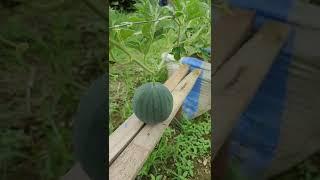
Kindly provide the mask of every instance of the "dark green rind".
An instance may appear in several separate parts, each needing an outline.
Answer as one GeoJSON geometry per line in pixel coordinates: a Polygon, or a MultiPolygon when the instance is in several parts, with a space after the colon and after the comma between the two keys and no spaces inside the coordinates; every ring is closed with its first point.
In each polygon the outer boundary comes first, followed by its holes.
{"type": "Polygon", "coordinates": [[[73,136],[75,156],[76,160],[80,162],[81,166],[88,175],[92,180],[99,180],[107,178],[105,165],[106,167],[107,141],[107,128],[106,124],[108,117],[107,118],[108,97],[106,93],[108,89],[107,84],[108,84],[107,75],[103,75],[93,83],[86,94],[81,100],[79,106],[78,111],[75,117],[73,136]]]}
{"type": "Polygon", "coordinates": [[[163,121],[167,119],[170,115],[172,111],[173,107],[173,98],[171,92],[163,84],[159,83],[155,82],[157,83],[147,83],[139,87],[136,91],[133,100],[133,109],[136,116],[142,121],[149,124],[155,124],[163,121]]]}

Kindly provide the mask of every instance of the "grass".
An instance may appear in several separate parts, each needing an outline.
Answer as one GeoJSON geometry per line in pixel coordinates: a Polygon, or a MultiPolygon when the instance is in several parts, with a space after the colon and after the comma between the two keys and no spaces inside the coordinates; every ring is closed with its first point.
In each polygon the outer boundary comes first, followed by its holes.
{"type": "MultiPolygon", "coordinates": [[[[1,115],[0,146],[0,179],[37,179],[54,180],[65,174],[70,168],[73,163],[71,132],[73,116],[76,112],[79,99],[91,82],[106,70],[101,63],[105,55],[105,22],[103,22],[83,4],[73,1],[69,1],[58,8],[46,11],[31,8],[24,2],[13,7],[0,7],[0,36],[16,44],[27,43],[29,47],[23,52],[5,43],[0,43],[0,81],[6,88],[1,90],[1,107],[3,111],[1,115]]],[[[44,3],[41,1],[33,0],[34,3],[44,3]]]]}
{"type": "Polygon", "coordinates": [[[210,143],[211,125],[211,120],[210,115],[207,113],[191,121],[183,118],[179,119],[180,124],[180,128],[178,129],[173,126],[167,128],[159,143],[149,157],[141,171],[137,179],[149,179],[153,177],[157,177],[173,179],[194,179],[199,175],[195,168],[197,162],[204,163],[204,168],[209,170],[206,177],[210,180],[210,157],[211,147],[210,143]]]}

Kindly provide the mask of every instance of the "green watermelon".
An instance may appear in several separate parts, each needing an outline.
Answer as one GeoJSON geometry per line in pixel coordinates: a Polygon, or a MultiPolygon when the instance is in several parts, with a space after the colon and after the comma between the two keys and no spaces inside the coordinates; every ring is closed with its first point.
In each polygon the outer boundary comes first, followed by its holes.
{"type": "Polygon", "coordinates": [[[150,83],[143,84],[143,85],[136,89],[133,99],[133,110],[135,115],[142,121],[149,124],[155,124],[164,121],[168,118],[172,111],[173,107],[173,98],[171,93],[167,87],[160,83],[156,82],[152,82],[150,83]]]}

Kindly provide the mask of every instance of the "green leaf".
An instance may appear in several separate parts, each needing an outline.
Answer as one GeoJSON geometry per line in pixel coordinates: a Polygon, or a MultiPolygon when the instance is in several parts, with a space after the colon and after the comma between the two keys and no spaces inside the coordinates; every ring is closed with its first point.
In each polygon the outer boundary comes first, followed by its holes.
{"type": "Polygon", "coordinates": [[[183,12],[181,11],[176,11],[175,13],[175,17],[179,17],[183,15],[183,12]]]}
{"type": "Polygon", "coordinates": [[[145,19],[135,16],[131,16],[130,18],[129,16],[129,21],[134,22],[139,22],[144,20],[145,19]]]}
{"type": "Polygon", "coordinates": [[[150,174],[150,176],[151,180],[156,180],[156,177],[152,174],[150,174]]]}
{"type": "Polygon", "coordinates": [[[142,44],[141,49],[144,54],[144,55],[148,55],[147,54],[149,51],[150,44],[152,43],[150,38],[144,38],[142,41],[141,46],[142,44]]]}
{"type": "Polygon", "coordinates": [[[189,20],[200,17],[205,17],[206,13],[205,15],[205,10],[203,5],[202,5],[201,1],[195,0],[191,0],[187,3],[186,7],[187,15],[188,20],[189,20]]]}
{"type": "Polygon", "coordinates": [[[179,0],[171,0],[171,1],[173,5],[176,9],[178,11],[182,11],[183,9],[183,1],[179,0]]]}
{"type": "Polygon", "coordinates": [[[183,177],[187,177],[188,175],[188,171],[186,171],[183,173],[183,177]]]}
{"type": "Polygon", "coordinates": [[[189,171],[189,172],[192,177],[194,176],[194,174],[192,170],[189,171]]]}
{"type": "Polygon", "coordinates": [[[186,53],[186,51],[183,45],[179,45],[181,46],[175,47],[173,48],[171,52],[174,56],[175,59],[178,60],[180,59],[182,55],[186,53]]]}
{"type": "Polygon", "coordinates": [[[121,29],[120,32],[120,36],[122,40],[126,40],[127,38],[133,35],[135,31],[130,29],[121,29]]]}
{"type": "Polygon", "coordinates": [[[151,34],[150,30],[151,32],[151,24],[144,24],[142,28],[142,34],[146,37],[150,38],[151,34]]]}
{"type": "Polygon", "coordinates": [[[135,49],[141,52],[141,44],[139,42],[135,41],[129,41],[126,43],[128,47],[135,49]]]}
{"type": "Polygon", "coordinates": [[[159,27],[161,28],[157,29],[154,35],[154,39],[157,40],[158,40],[165,37],[164,32],[164,28],[163,27],[159,27]]]}
{"type": "Polygon", "coordinates": [[[156,178],[156,180],[160,180],[164,177],[161,175],[157,175],[156,178]]]}

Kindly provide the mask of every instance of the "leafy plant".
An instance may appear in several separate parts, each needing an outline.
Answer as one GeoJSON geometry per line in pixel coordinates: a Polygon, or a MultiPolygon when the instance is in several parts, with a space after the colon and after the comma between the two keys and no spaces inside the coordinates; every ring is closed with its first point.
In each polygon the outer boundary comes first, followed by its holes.
{"type": "Polygon", "coordinates": [[[204,136],[210,135],[211,129],[210,116],[207,114],[205,114],[198,118],[203,120],[199,122],[187,120],[183,118],[181,120],[181,132],[179,133],[173,128],[167,128],[159,143],[154,151],[153,151],[144,165],[137,179],[142,179],[150,176],[156,177],[160,175],[170,177],[170,179],[187,179],[194,176],[194,161],[202,157],[208,156],[210,153],[210,140],[204,136]]]}
{"type": "Polygon", "coordinates": [[[135,10],[134,5],[136,1],[134,0],[111,0],[109,1],[110,3],[110,7],[111,7],[116,10],[127,12],[131,12],[135,10]]]}
{"type": "Polygon", "coordinates": [[[197,50],[196,49],[209,46],[210,40],[210,7],[208,2],[204,1],[193,0],[173,1],[173,8],[167,7],[163,8],[158,5],[156,1],[141,0],[136,6],[137,7],[137,11],[128,17],[111,9],[109,11],[110,20],[109,25],[110,35],[109,40],[110,46],[109,57],[115,62],[119,62],[115,55],[115,47],[127,56],[128,61],[125,61],[125,63],[135,62],[136,63],[145,70],[153,74],[160,70],[163,67],[155,66],[160,64],[159,59],[155,59],[155,55],[161,56],[159,51],[154,55],[154,46],[160,43],[164,43],[165,50],[172,52],[177,60],[184,56],[189,55],[197,50]]]}

